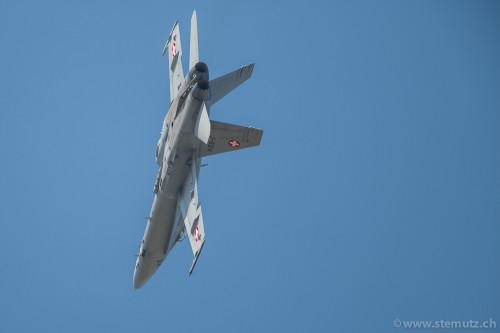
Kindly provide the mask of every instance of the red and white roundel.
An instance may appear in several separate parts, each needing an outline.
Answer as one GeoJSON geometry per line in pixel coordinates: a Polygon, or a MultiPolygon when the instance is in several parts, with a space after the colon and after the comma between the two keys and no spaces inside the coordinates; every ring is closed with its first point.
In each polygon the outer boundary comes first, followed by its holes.
{"type": "Polygon", "coordinates": [[[240,147],[240,142],[236,140],[232,139],[228,141],[228,143],[231,147],[236,148],[240,147]]]}
{"type": "Polygon", "coordinates": [[[176,43],[173,43],[172,46],[172,55],[174,58],[177,52],[176,47],[176,43]]]}
{"type": "Polygon", "coordinates": [[[195,241],[196,242],[201,239],[201,234],[198,227],[196,227],[194,235],[195,241]]]}

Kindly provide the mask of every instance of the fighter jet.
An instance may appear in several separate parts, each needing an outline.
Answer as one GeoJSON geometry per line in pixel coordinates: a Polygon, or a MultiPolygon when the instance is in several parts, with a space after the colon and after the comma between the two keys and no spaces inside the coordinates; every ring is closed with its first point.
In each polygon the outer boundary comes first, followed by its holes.
{"type": "Polygon", "coordinates": [[[187,236],[190,243],[194,258],[187,274],[191,275],[205,243],[205,231],[203,221],[202,209],[198,199],[198,181],[203,157],[242,149],[259,145],[263,134],[263,130],[250,127],[244,127],[209,119],[211,107],[222,98],[252,76],[254,64],[250,64],[210,81],[207,63],[199,62],[197,20],[196,11],[194,11],[191,20],[190,50],[189,59],[189,73],[184,77],[181,58],[183,53],[178,22],[175,23],[161,55],[168,55],[170,84],[170,105],[162,127],[161,135],[156,148],[156,159],[159,169],[153,189],[154,199],[150,213],[146,218],[147,224],[137,257],[134,273],[133,284],[135,289],[142,287],[157,270],[174,246],[187,236]]]}

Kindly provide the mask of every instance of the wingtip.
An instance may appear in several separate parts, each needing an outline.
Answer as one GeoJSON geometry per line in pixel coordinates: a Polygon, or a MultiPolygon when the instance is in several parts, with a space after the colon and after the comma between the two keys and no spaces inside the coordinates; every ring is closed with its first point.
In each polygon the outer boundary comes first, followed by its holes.
{"type": "Polygon", "coordinates": [[[195,267],[205,243],[206,238],[203,238],[200,249],[196,253],[191,266],[188,272],[188,276],[192,276],[191,275],[195,267]]]}
{"type": "Polygon", "coordinates": [[[177,18],[172,28],[168,38],[166,42],[162,51],[162,57],[164,56],[168,49],[168,45],[172,37],[173,33],[175,29],[178,24],[178,20],[177,18]]]}

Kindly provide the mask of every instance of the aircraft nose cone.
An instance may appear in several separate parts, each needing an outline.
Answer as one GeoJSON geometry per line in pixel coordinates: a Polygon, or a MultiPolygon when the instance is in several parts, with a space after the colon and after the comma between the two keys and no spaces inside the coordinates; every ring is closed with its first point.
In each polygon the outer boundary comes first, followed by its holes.
{"type": "Polygon", "coordinates": [[[144,285],[144,282],[139,279],[138,277],[137,270],[134,274],[133,281],[133,286],[136,290],[140,288],[144,285]]]}
{"type": "Polygon", "coordinates": [[[144,282],[142,281],[139,280],[141,279],[134,278],[133,285],[134,289],[136,289],[136,290],[140,288],[144,285],[144,282]]]}
{"type": "Polygon", "coordinates": [[[134,289],[136,289],[136,290],[140,288],[148,281],[149,278],[150,277],[145,274],[144,270],[138,269],[137,268],[134,272],[133,283],[134,289]]]}

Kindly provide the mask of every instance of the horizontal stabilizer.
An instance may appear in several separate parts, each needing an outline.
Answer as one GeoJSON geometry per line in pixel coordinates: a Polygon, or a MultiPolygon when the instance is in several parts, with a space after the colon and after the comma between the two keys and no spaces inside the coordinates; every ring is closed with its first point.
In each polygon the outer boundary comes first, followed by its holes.
{"type": "Polygon", "coordinates": [[[201,144],[199,149],[198,156],[202,157],[221,153],[233,151],[256,146],[260,144],[263,134],[263,130],[252,127],[245,127],[221,122],[210,120],[211,128],[210,136],[207,144],[201,144]]]}
{"type": "Polygon", "coordinates": [[[227,74],[210,81],[210,90],[211,96],[210,101],[210,105],[214,104],[241,84],[251,77],[254,67],[254,63],[244,66],[239,69],[227,74]]]}

